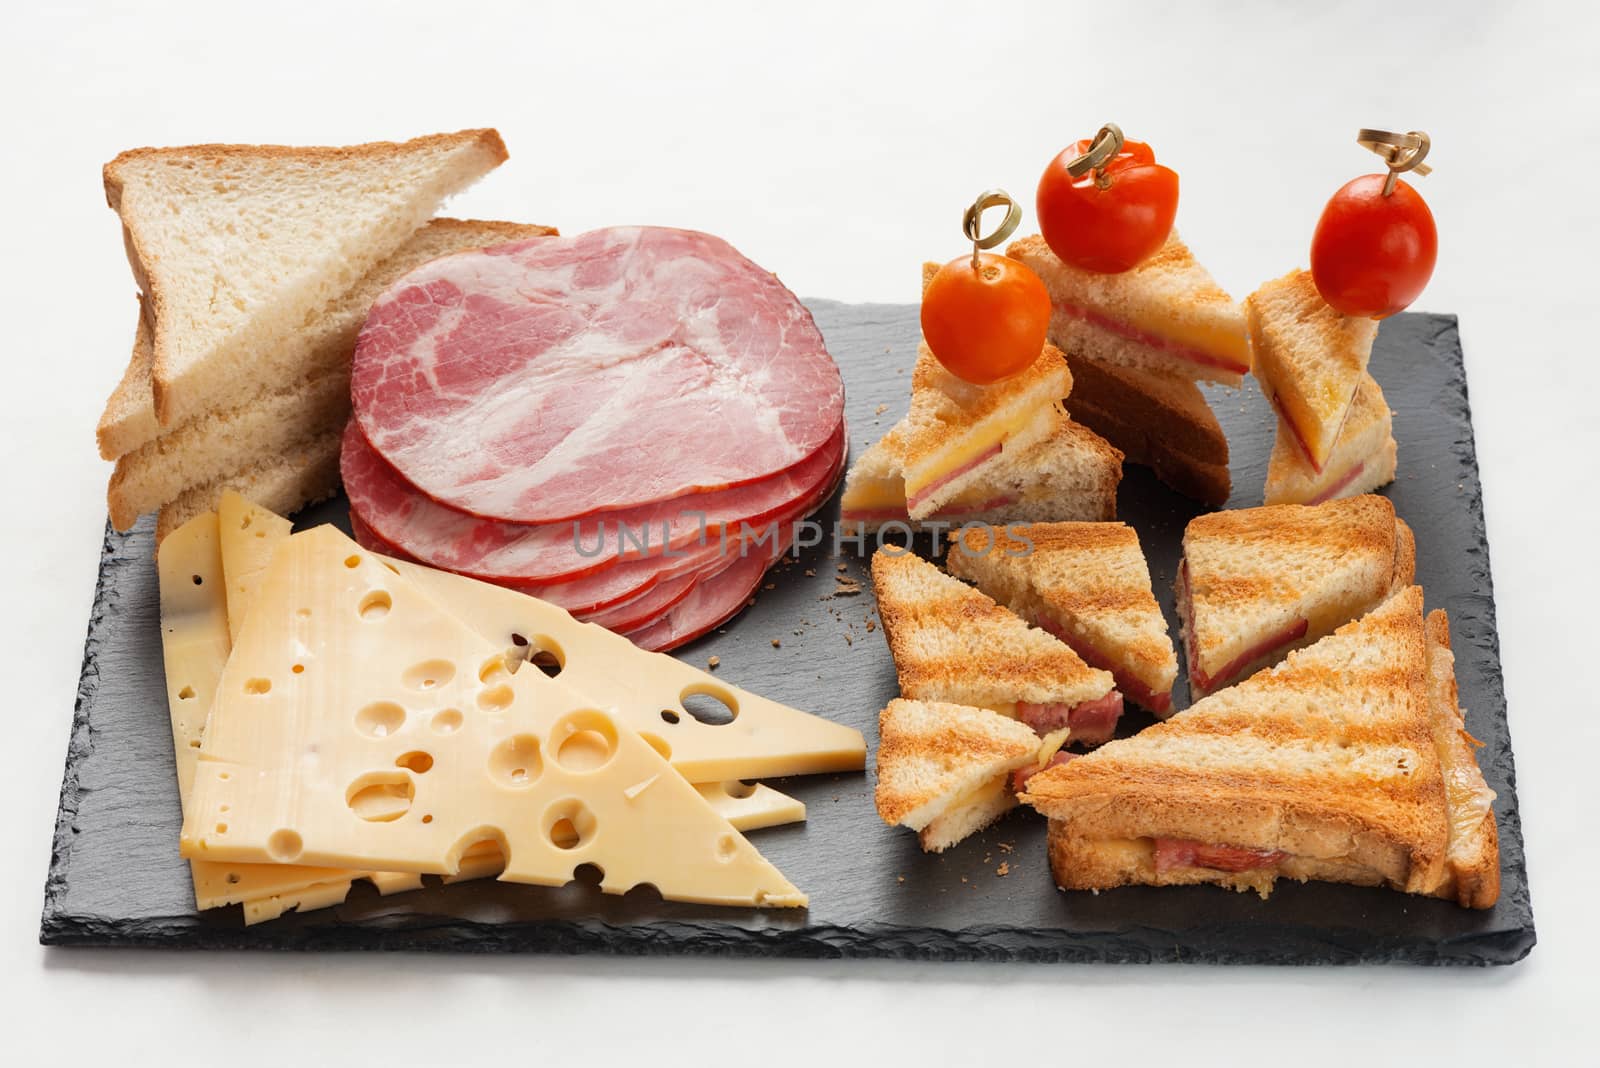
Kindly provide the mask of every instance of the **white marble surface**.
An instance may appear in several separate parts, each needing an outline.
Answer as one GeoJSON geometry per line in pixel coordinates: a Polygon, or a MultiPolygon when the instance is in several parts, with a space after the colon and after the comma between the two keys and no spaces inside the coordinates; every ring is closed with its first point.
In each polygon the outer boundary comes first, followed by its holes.
{"type": "Polygon", "coordinates": [[[1108,0],[1092,4],[773,5],[443,4],[42,4],[9,11],[0,53],[6,223],[0,282],[6,308],[4,454],[6,771],[0,780],[8,833],[0,855],[6,1048],[25,1062],[278,1064],[289,1049],[317,1064],[394,1055],[436,1064],[524,1057],[601,1064],[707,1051],[780,1063],[1033,1058],[1122,1063],[1169,1051],[1194,1062],[1293,1056],[1304,1064],[1426,1056],[1467,1064],[1535,1050],[1554,1063],[1593,1055],[1596,930],[1593,778],[1600,737],[1591,685],[1592,637],[1596,357],[1593,186],[1600,161],[1594,6],[1541,4],[1161,4],[1108,0]],[[910,301],[921,260],[960,252],[959,211],[979,189],[1002,184],[1025,200],[1053,152],[1111,117],[1182,171],[1181,230],[1221,281],[1236,294],[1301,262],[1322,200],[1372,161],[1351,142],[1357,126],[1424,127],[1434,136],[1436,173],[1420,182],[1441,227],[1441,265],[1419,308],[1460,314],[1485,485],[1507,683],[1540,944],[1522,965],[1490,971],[992,967],[540,959],[213,956],[40,950],[37,918],[104,509],[92,426],[126,356],[135,301],[98,168],[122,147],[212,140],[341,143],[493,123],[502,130],[513,158],[451,211],[556,224],[569,232],[622,222],[676,224],[719,232],[808,297],[910,301]]]}

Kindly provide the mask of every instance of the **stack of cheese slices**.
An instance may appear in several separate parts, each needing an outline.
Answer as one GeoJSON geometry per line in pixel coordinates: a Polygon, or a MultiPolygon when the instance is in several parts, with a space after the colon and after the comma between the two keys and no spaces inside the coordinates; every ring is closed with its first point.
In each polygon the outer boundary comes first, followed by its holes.
{"type": "Polygon", "coordinates": [[[195,514],[212,509],[223,488],[240,489],[285,513],[333,492],[337,486],[339,437],[348,416],[350,360],[358,331],[373,300],[388,284],[420,263],[451,252],[549,232],[546,228],[431,218],[444,199],[472,184],[507,157],[493,129],[337,148],[214,145],[128,151],[105,166],[107,200],[120,217],[140,299],[132,356],[98,423],[100,454],[117,462],[107,492],[112,523],[125,531],[143,514],[159,511],[158,534],[163,537],[195,514]]]}
{"type": "Polygon", "coordinates": [[[343,902],[354,880],[368,880],[383,894],[420,887],[422,873],[559,886],[590,870],[604,892],[621,893],[647,883],[669,900],[745,906],[803,906],[807,900],[740,832],[806,819],[804,804],[749,779],[861,769],[865,744],[859,731],[761,698],[515,591],[371,553],[328,525],[291,535],[289,521],[225,491],[218,512],[201,513],[174,531],[158,548],[164,653],[184,826],[179,850],[190,859],[198,907],[242,904],[247,923],[343,902]],[[720,705],[720,719],[700,706],[720,705]]]}

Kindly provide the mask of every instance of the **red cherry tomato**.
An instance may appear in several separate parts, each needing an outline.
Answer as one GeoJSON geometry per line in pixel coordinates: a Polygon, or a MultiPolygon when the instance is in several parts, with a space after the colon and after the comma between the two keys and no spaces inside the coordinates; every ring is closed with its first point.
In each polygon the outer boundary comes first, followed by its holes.
{"type": "Polygon", "coordinates": [[[1421,196],[1403,180],[1398,180],[1390,197],[1381,195],[1387,175],[1376,174],[1355,178],[1335,193],[1324,209],[1313,236],[1310,256],[1313,279],[1324,300],[1346,316],[1384,318],[1406,308],[1418,297],[1430,279],[1437,257],[1437,234],[1433,216],[1421,196]]]}
{"type": "Polygon", "coordinates": [[[1143,142],[1127,141],[1103,169],[1111,184],[1102,189],[1092,172],[1074,180],[1066,169],[1069,163],[1089,150],[1091,142],[1084,139],[1064,150],[1045,170],[1037,190],[1036,209],[1043,238],[1060,260],[1076,267],[1099,273],[1119,273],[1129,270],[1156,253],[1164,245],[1173,226],[1178,200],[1178,175],[1173,170],[1155,163],[1153,151],[1143,142]]]}
{"type": "Polygon", "coordinates": [[[1045,344],[1051,309],[1049,294],[1039,277],[1024,264],[1006,257],[984,253],[975,269],[970,254],[950,261],[937,272],[923,294],[921,326],[927,344],[943,366],[959,378],[977,385],[991,384],[1021,372],[1039,358],[1045,344]]]}

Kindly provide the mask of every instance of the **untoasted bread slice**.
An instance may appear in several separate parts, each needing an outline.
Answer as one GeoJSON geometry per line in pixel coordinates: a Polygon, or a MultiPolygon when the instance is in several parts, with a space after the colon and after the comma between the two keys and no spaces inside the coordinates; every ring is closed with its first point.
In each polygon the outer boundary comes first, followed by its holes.
{"type": "Polygon", "coordinates": [[[1074,706],[1104,697],[1114,688],[1111,673],[1088,666],[1067,644],[1028,623],[978,590],[941,571],[936,565],[907,551],[879,550],[872,560],[873,583],[882,626],[894,660],[902,693],[909,698],[987,707],[1014,716],[1018,704],[1056,704],[1074,706]]]}
{"type": "Polygon", "coordinates": [[[1265,487],[1266,505],[1294,503],[1315,504],[1331,499],[1368,493],[1394,480],[1397,464],[1397,445],[1392,435],[1392,416],[1376,380],[1364,373],[1347,417],[1326,464],[1320,473],[1310,464],[1286,422],[1280,417],[1275,444],[1270,458],[1265,487]]]}
{"type": "Polygon", "coordinates": [[[107,201],[122,219],[130,263],[149,304],[153,337],[152,384],[158,422],[173,426],[203,411],[240,402],[263,383],[283,381],[275,360],[284,342],[419,229],[444,199],[477,180],[506,158],[505,147],[494,130],[472,130],[411,140],[336,148],[210,145],[126,151],[104,167],[107,201]]]}
{"type": "Polygon", "coordinates": [[[909,515],[924,520],[987,479],[992,468],[1008,453],[1019,454],[1053,434],[1062,420],[1059,401],[1071,391],[1071,377],[1061,353],[1048,344],[1033,365],[1011,378],[990,386],[974,386],[947,372],[924,342],[919,349],[912,380],[912,398],[909,414],[887,439],[892,457],[903,475],[909,515]]]}
{"type": "Polygon", "coordinates": [[[1184,534],[1184,557],[1177,584],[1177,598],[1192,696],[1211,693],[1281,659],[1288,651],[1311,643],[1370,610],[1414,579],[1415,543],[1409,527],[1395,517],[1393,505],[1385,498],[1369,495],[1311,506],[1281,505],[1213,513],[1192,519],[1184,534]]]}
{"type": "Polygon", "coordinates": [[[207,484],[191,488],[163,507],[158,514],[156,533],[157,543],[193,517],[216,509],[224,490],[233,490],[271,512],[287,516],[310,504],[331,496],[339,486],[338,458],[342,432],[334,432],[315,439],[281,456],[269,458],[255,465],[207,484]]]}
{"type": "Polygon", "coordinates": [[[1124,453],[1128,462],[1149,466],[1160,480],[1180,494],[1215,508],[1223,507],[1231,493],[1228,443],[1216,416],[1194,381],[1174,375],[1149,372],[1100,362],[1066,349],[1066,358],[1073,377],[1073,391],[1066,404],[1070,416],[1098,433],[1124,453]]]}
{"type": "Polygon", "coordinates": [[[1050,853],[1057,884],[1067,889],[1103,889],[1130,884],[1211,883],[1268,894],[1278,877],[1384,885],[1411,893],[1447,897],[1478,908],[1493,904],[1499,873],[1487,789],[1455,752],[1443,765],[1437,738],[1460,728],[1439,729],[1446,667],[1437,638],[1424,630],[1421,588],[1409,587],[1374,611],[1272,669],[1199,703],[1170,720],[1027,779],[1024,800],[1051,818],[1050,853]],[[1462,776],[1463,788],[1453,793],[1446,784],[1446,765],[1462,776]]]}
{"type": "Polygon", "coordinates": [[[972,528],[952,534],[947,563],[951,573],[976,583],[981,590],[1027,620],[1061,638],[1088,664],[1111,672],[1122,694],[1159,716],[1170,715],[1178,662],[1164,617],[1152,591],[1149,569],[1134,529],[1120,522],[1016,524],[1003,530],[972,528]]]}
{"type": "MultiPolygon", "coordinates": [[[[1062,419],[1050,435],[1029,449],[1004,453],[983,478],[928,517],[925,522],[943,524],[1029,522],[1064,520],[1094,521],[1114,518],[1123,454],[1091,430],[1069,419],[1062,419]]],[[[925,523],[908,519],[903,480],[887,436],[861,454],[851,466],[841,503],[840,522],[848,529],[871,534],[894,522],[912,530],[922,529],[925,523]]]]}
{"type": "MultiPolygon", "coordinates": [[[[201,485],[253,465],[262,457],[280,454],[325,433],[343,428],[350,411],[349,388],[350,360],[359,330],[373,301],[385,288],[416,267],[445,255],[496,244],[556,234],[551,227],[474,220],[434,219],[399,250],[372,270],[285,345],[299,354],[283,353],[277,363],[302,375],[256,393],[241,405],[209,411],[153,437],[119,459],[107,492],[113,526],[127,530],[140,514],[156,509],[191,486],[201,485]]],[[[148,371],[142,388],[129,388],[127,376],[107,407],[107,416],[139,406],[133,395],[141,396],[146,417],[137,424],[157,429],[148,375],[150,353],[136,348],[129,370],[142,361],[148,371]]],[[[125,431],[115,436],[121,441],[131,436],[125,431]]]]}
{"type": "Polygon", "coordinates": [[[1378,324],[1370,319],[1342,316],[1322,299],[1308,271],[1297,270],[1262,286],[1245,301],[1255,361],[1254,372],[1264,391],[1285,420],[1312,467],[1319,472],[1326,466],[1369,362],[1378,324]]]}
{"type": "MultiPolygon", "coordinates": [[[[261,371],[255,392],[239,406],[212,406],[188,422],[170,429],[167,433],[191,432],[211,419],[231,420],[274,392],[292,388],[327,369],[342,366],[347,370],[356,337],[373,301],[390,284],[418,266],[448,254],[491,245],[558,234],[554,227],[483,220],[436,218],[412,235],[395,253],[371,269],[357,284],[338,296],[303,328],[284,341],[279,351],[258,366],[273,369],[282,376],[271,380],[261,371]]],[[[155,412],[153,381],[154,352],[145,299],[140,297],[141,312],[129,365],[107,403],[96,433],[101,456],[112,461],[140,449],[163,434],[155,412]]]]}
{"type": "Polygon", "coordinates": [[[939,852],[993,821],[1018,803],[1009,783],[1011,774],[1037,760],[1041,741],[1027,727],[990,710],[950,703],[896,698],[880,713],[875,800],[880,817],[887,823],[918,831],[924,851],[939,852]]]}
{"type": "Polygon", "coordinates": [[[1028,265],[1044,281],[1053,302],[1049,339],[1067,353],[1125,367],[1238,386],[1252,365],[1243,310],[1197,261],[1174,230],[1164,247],[1148,260],[1121,274],[1100,274],[1076,268],[1059,261],[1040,235],[1030,236],[1011,243],[1006,254],[1028,265]]]}

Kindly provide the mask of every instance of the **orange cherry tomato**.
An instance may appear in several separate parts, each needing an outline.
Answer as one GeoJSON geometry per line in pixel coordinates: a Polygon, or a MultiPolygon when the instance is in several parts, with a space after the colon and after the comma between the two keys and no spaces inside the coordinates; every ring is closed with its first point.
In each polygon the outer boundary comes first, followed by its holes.
{"type": "Polygon", "coordinates": [[[1406,182],[1398,179],[1390,197],[1381,195],[1387,175],[1375,174],[1355,178],[1335,193],[1324,209],[1313,236],[1310,257],[1314,282],[1326,302],[1346,316],[1384,318],[1407,307],[1419,296],[1432,276],[1437,254],[1437,233],[1433,217],[1423,198],[1406,182]]]}
{"type": "Polygon", "coordinates": [[[991,384],[1021,372],[1039,358],[1045,344],[1051,309],[1049,294],[1040,278],[1024,264],[1003,256],[982,253],[976,268],[969,254],[950,261],[937,272],[924,293],[921,311],[921,327],[928,346],[944,367],[959,378],[977,385],[991,384]]]}
{"type": "Polygon", "coordinates": [[[1084,270],[1108,274],[1126,272],[1159,251],[1170,234],[1177,209],[1179,186],[1177,172],[1155,163],[1153,152],[1146,143],[1127,141],[1101,170],[1109,184],[1103,189],[1092,172],[1075,179],[1067,171],[1068,164],[1088,151],[1092,141],[1082,140],[1064,150],[1048,165],[1037,186],[1036,211],[1044,240],[1061,261],[1084,270]]]}

